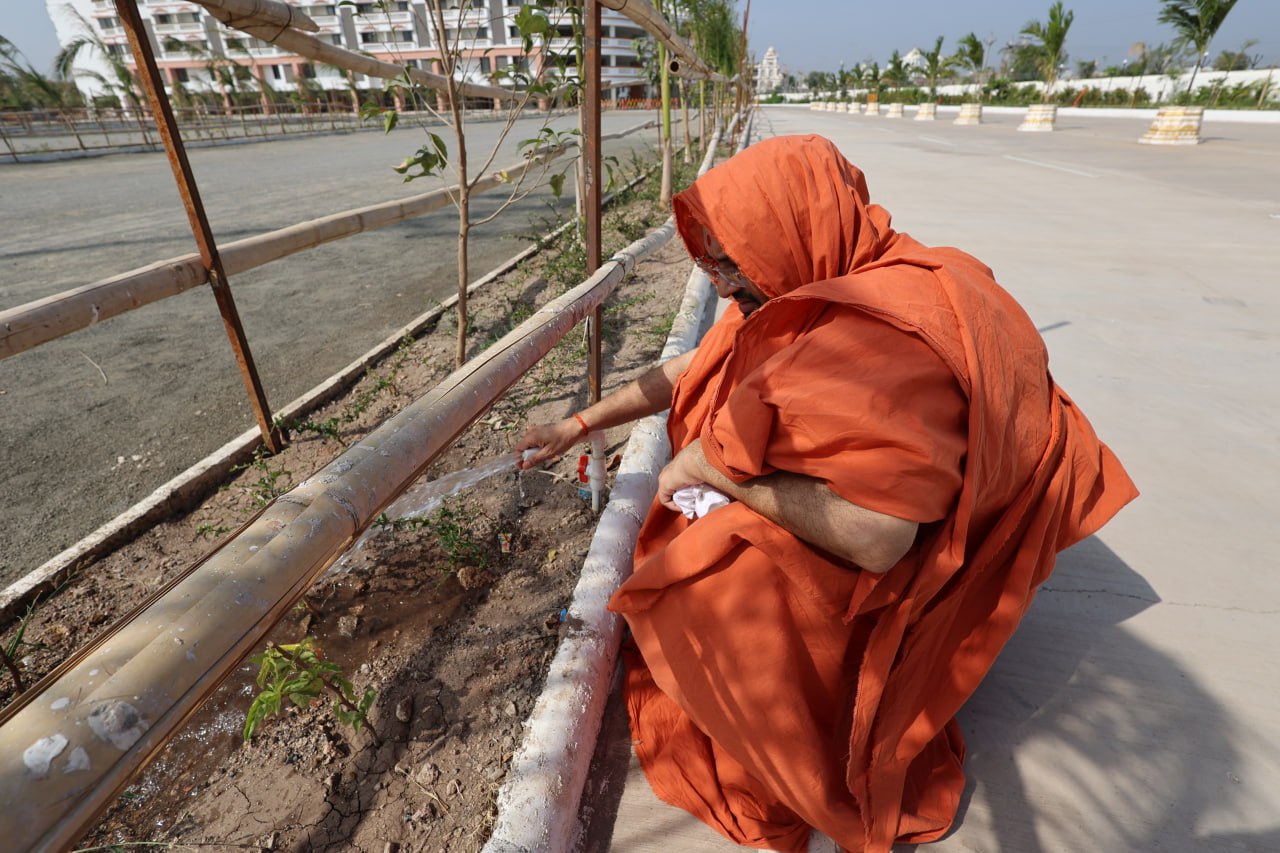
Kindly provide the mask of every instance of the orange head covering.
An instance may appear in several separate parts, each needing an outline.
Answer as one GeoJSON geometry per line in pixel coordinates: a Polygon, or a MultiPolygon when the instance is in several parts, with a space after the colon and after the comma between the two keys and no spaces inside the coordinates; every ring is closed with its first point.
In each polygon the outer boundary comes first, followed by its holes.
{"type": "Polygon", "coordinates": [[[883,256],[894,236],[887,210],[870,203],[864,174],[845,159],[830,141],[817,135],[775,137],[761,141],[714,168],[672,199],[678,229],[692,257],[706,255],[703,225],[716,237],[732,260],[755,285],[772,298],[808,284],[847,275],[883,256]]]}

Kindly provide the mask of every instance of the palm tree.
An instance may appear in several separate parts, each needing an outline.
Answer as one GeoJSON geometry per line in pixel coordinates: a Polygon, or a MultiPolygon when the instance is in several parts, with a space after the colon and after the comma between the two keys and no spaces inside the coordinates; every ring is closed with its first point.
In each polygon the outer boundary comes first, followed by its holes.
{"type": "Polygon", "coordinates": [[[895,49],[892,54],[883,72],[883,80],[893,86],[895,93],[908,81],[909,72],[898,50],[895,49]]]}
{"type": "Polygon", "coordinates": [[[982,93],[981,82],[981,74],[985,67],[986,51],[985,46],[973,31],[960,38],[958,52],[947,61],[951,66],[967,70],[978,85],[978,100],[981,101],[982,93]]]}
{"type": "Polygon", "coordinates": [[[1190,95],[1197,74],[1203,64],[1209,44],[1238,0],[1162,0],[1163,8],[1158,18],[1159,23],[1168,24],[1174,28],[1180,41],[1194,45],[1196,50],[1196,60],[1187,90],[1190,95]]]}
{"type": "Polygon", "coordinates": [[[884,80],[884,76],[877,62],[874,61],[866,64],[862,67],[863,75],[863,80],[867,87],[870,93],[874,93],[878,101],[884,80]]]}
{"type": "Polygon", "coordinates": [[[95,80],[121,101],[122,106],[126,101],[140,114],[144,112],[143,101],[135,76],[121,56],[102,40],[91,23],[82,15],[73,9],[68,9],[80,24],[81,32],[61,49],[54,59],[55,73],[62,79],[70,79],[74,76],[84,76],[95,80]],[[114,81],[96,72],[74,68],[74,64],[82,52],[98,52],[107,63],[114,81]]]}
{"type": "Polygon", "coordinates": [[[853,89],[856,90],[862,87],[864,82],[864,71],[861,65],[855,63],[850,70],[846,72],[849,81],[852,85],[853,89]]]}
{"type": "Polygon", "coordinates": [[[33,107],[56,107],[79,105],[79,92],[65,81],[52,79],[37,71],[18,47],[4,37],[0,35],[0,105],[17,109],[29,109],[33,107]]]}
{"type": "Polygon", "coordinates": [[[1064,59],[1063,48],[1069,30],[1074,18],[1073,11],[1065,10],[1062,1],[1058,0],[1050,6],[1047,24],[1034,20],[1029,22],[1019,33],[1034,42],[1029,47],[1035,57],[1046,84],[1043,100],[1047,103],[1051,98],[1051,92],[1057,80],[1059,62],[1064,59]]]}
{"type": "Polygon", "coordinates": [[[1258,67],[1261,57],[1256,54],[1251,56],[1248,52],[1250,48],[1259,43],[1259,39],[1247,39],[1239,51],[1223,50],[1214,62],[1214,69],[1222,71],[1245,70],[1258,67]]]}
{"type": "Polygon", "coordinates": [[[942,47],[944,40],[944,36],[938,36],[933,50],[922,52],[925,74],[929,84],[931,100],[937,98],[937,82],[940,76],[951,67],[952,59],[942,57],[942,47]]]}

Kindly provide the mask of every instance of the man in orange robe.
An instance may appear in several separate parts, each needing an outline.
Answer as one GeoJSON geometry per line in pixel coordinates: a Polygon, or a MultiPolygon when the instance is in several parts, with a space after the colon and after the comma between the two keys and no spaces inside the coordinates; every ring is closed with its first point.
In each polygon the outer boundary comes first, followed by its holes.
{"type": "Polygon", "coordinates": [[[1090,535],[1137,494],[1125,471],[1048,372],[1046,348],[1028,317],[979,261],[957,250],[930,248],[892,229],[888,212],[870,203],[864,177],[825,138],[806,136],[765,140],[709,172],[673,201],[679,234],[722,295],[737,301],[696,348],[569,419],[529,430],[517,448],[541,447],[526,467],[564,452],[590,428],[611,426],[670,407],[668,430],[675,457],[660,476],[659,493],[639,537],[633,574],[610,602],[631,626],[626,695],[636,753],[655,792],[742,845],[781,851],[804,851],[813,826],[848,850],[887,853],[893,844],[933,841],[949,830],[962,792],[964,741],[953,716],[983,678],[1053,567],[1057,552],[1090,535]],[[672,493],[703,482],[734,500],[694,521],[678,512],[672,493]]]}

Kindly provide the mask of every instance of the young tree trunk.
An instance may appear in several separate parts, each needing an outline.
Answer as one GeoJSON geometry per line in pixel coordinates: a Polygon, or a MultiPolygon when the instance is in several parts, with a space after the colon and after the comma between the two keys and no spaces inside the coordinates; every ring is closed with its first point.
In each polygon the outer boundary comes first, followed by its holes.
{"type": "Polygon", "coordinates": [[[705,81],[699,81],[699,136],[700,150],[704,151],[707,143],[706,124],[706,110],[705,87],[705,81]]]}
{"type": "Polygon", "coordinates": [[[430,10],[434,20],[437,40],[441,47],[440,70],[446,78],[446,94],[448,107],[451,114],[456,148],[454,161],[458,180],[457,298],[456,309],[457,333],[454,365],[460,367],[465,363],[468,324],[469,244],[470,221],[469,206],[471,189],[468,178],[463,111],[459,86],[454,74],[458,56],[448,49],[443,12],[439,4],[431,4],[430,10]]]}
{"type": "Polygon", "coordinates": [[[659,51],[662,122],[662,172],[659,204],[664,210],[670,206],[672,193],[671,158],[671,111],[668,60],[665,46],[660,44],[659,51]]]}
{"type": "Polygon", "coordinates": [[[683,160],[686,165],[692,163],[691,137],[689,122],[689,111],[687,87],[683,79],[681,79],[679,85],[682,113],[682,119],[684,127],[684,147],[683,160]]]}

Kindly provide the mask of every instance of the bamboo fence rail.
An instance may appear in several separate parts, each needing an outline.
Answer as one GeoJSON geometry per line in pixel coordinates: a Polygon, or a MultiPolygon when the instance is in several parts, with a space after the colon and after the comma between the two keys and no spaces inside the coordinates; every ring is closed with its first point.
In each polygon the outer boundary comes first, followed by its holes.
{"type": "MultiPolygon", "coordinates": [[[[449,83],[448,77],[416,68],[383,61],[332,44],[279,23],[265,23],[254,17],[237,17],[222,6],[228,0],[191,0],[207,9],[215,18],[248,34],[302,57],[372,77],[389,80],[406,77],[425,87],[439,91],[447,91],[449,83]]],[[[459,91],[466,97],[470,97],[519,102],[529,98],[529,93],[525,91],[463,81],[455,81],[459,91]]]]}
{"type": "Polygon", "coordinates": [[[732,82],[729,78],[710,69],[700,58],[689,43],[676,34],[669,21],[647,0],[599,0],[601,6],[621,13],[655,37],[670,49],[674,55],[671,72],[689,79],[703,79],[724,83],[732,82]]]}
{"type": "Polygon", "coordinates": [[[215,18],[229,26],[239,27],[241,19],[246,19],[255,24],[266,24],[284,27],[291,27],[313,33],[320,31],[318,24],[298,8],[276,0],[193,0],[208,9],[215,18]]]}
{"type": "MultiPolygon", "coordinates": [[[[208,283],[208,273],[196,253],[165,260],[0,312],[0,360],[112,317],[208,283]]],[[[394,224],[451,205],[458,186],[454,185],[410,197],[340,212],[220,246],[224,269],[230,276],[330,241],[394,224]]],[[[566,145],[544,151],[507,168],[492,172],[476,181],[471,192],[480,193],[520,179],[528,172],[570,150],[566,145]]],[[[653,126],[651,120],[613,134],[603,135],[602,140],[619,138],[653,126]]]]}

